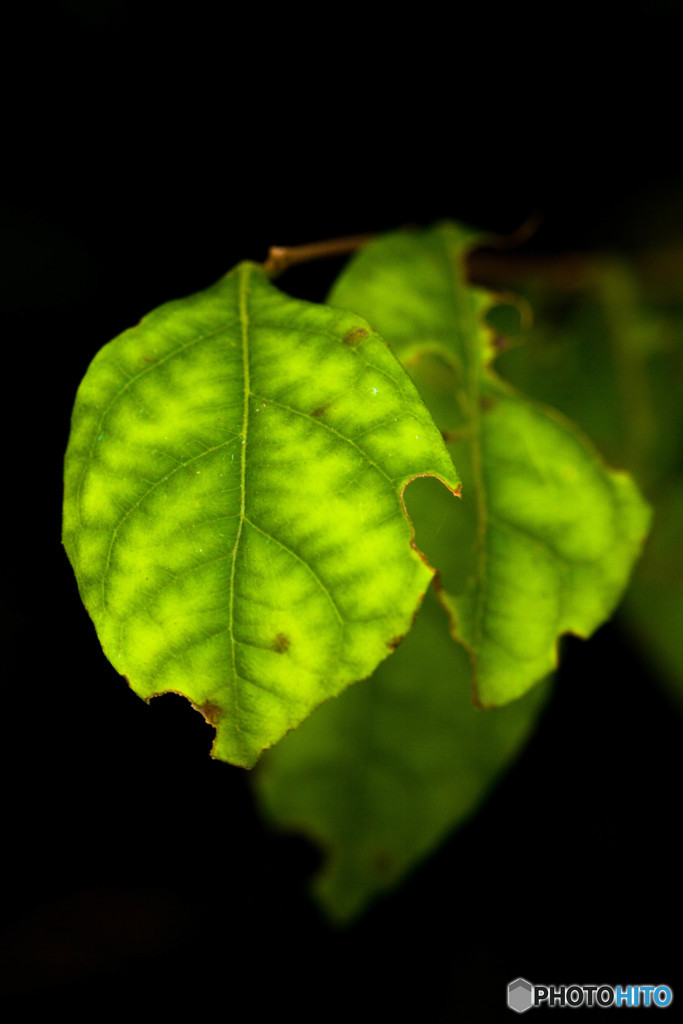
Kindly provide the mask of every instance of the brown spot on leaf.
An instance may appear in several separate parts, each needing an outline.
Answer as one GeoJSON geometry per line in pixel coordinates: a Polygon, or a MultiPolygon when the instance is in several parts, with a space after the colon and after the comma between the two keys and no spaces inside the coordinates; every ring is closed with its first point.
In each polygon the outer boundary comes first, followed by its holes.
{"type": "Polygon", "coordinates": [[[278,633],[273,643],[273,648],[276,652],[281,654],[286,652],[289,648],[291,642],[287,636],[282,633],[278,633]]]}
{"type": "Polygon", "coordinates": [[[508,338],[504,336],[496,336],[493,341],[493,345],[496,350],[501,351],[506,349],[510,346],[510,342],[508,338]]]}
{"type": "Polygon", "coordinates": [[[401,636],[397,636],[388,641],[387,642],[387,647],[392,651],[396,649],[405,638],[402,634],[401,636]]]}
{"type": "Polygon", "coordinates": [[[486,412],[492,408],[497,404],[496,398],[486,395],[482,395],[480,398],[480,408],[482,412],[486,412]]]}
{"type": "Polygon", "coordinates": [[[318,417],[323,415],[327,411],[328,405],[327,403],[316,408],[311,414],[314,417],[318,417]]]}
{"type": "Polygon", "coordinates": [[[210,725],[216,726],[220,717],[221,709],[218,705],[208,700],[206,703],[198,707],[198,709],[205,719],[210,725]]]}
{"type": "Polygon", "coordinates": [[[368,336],[368,330],[361,327],[356,327],[349,331],[343,338],[343,343],[347,345],[354,346],[358,344],[363,339],[368,336]]]}

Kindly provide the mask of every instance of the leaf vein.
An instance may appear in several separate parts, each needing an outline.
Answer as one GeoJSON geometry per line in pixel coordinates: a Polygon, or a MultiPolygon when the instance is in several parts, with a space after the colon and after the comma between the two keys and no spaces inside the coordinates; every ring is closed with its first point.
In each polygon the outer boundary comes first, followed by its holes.
{"type": "Polygon", "coordinates": [[[292,414],[297,415],[326,430],[357,450],[366,461],[370,465],[388,481],[393,485],[396,482],[375,462],[370,457],[354,440],[343,434],[335,428],[310,414],[265,396],[254,394],[253,397],[259,401],[264,401],[281,409],[292,414]]]}
{"type": "Polygon", "coordinates": [[[154,492],[160,485],[189,465],[196,462],[210,454],[227,447],[238,438],[234,437],[228,440],[208,449],[193,457],[181,463],[175,468],[158,480],[131,506],[126,511],[118,520],[112,532],[101,584],[102,602],[103,608],[107,608],[106,595],[106,587],[114,548],[116,544],[119,530],[125,521],[133,512],[137,510],[150,494],[154,492]]]}
{"type": "Polygon", "coordinates": [[[329,589],[319,575],[307,561],[276,537],[256,524],[251,520],[245,517],[245,521],[254,529],[261,534],[275,543],[290,554],[301,564],[305,567],[318,584],[327,597],[334,611],[343,631],[345,622],[344,617],[341,612],[329,589]]]}

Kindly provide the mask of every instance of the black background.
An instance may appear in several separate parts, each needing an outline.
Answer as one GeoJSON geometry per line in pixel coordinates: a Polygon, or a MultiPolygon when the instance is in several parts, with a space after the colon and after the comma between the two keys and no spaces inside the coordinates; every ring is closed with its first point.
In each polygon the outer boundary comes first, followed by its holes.
{"type": "MultiPolygon", "coordinates": [[[[182,12],[84,0],[30,12],[11,26],[6,44],[18,59],[9,77],[2,219],[5,540],[2,606],[2,880],[0,992],[26,1010],[43,1003],[89,1012],[120,999],[162,1011],[191,1002],[196,1014],[246,1012],[257,1021],[286,1010],[305,1020],[339,1016],[467,1020],[512,1019],[504,1006],[506,983],[521,974],[536,983],[681,983],[678,942],[670,933],[681,915],[679,793],[682,722],[619,622],[604,627],[588,644],[568,640],[554,697],[534,738],[480,813],[393,893],[348,930],[332,930],[305,894],[318,854],[302,840],[271,834],[254,813],[245,772],[209,759],[212,732],[181,698],[169,696],[145,706],[103,658],[60,543],[61,467],[76,387],[97,348],[159,303],[204,287],[242,258],[263,259],[270,244],[293,244],[453,216],[506,233],[537,211],[544,216],[531,251],[632,247],[633,211],[656,195],[680,194],[678,169],[671,164],[668,122],[623,78],[586,97],[574,91],[586,68],[577,53],[568,97],[549,41],[516,50],[502,32],[493,53],[483,23],[462,37],[425,21],[369,38],[362,15],[299,24],[291,12],[256,12],[248,24],[220,22],[202,4],[182,12]]],[[[322,299],[338,262],[292,270],[281,285],[305,298],[322,299]]],[[[653,38],[668,35],[668,4],[659,5],[653,38]]]]}

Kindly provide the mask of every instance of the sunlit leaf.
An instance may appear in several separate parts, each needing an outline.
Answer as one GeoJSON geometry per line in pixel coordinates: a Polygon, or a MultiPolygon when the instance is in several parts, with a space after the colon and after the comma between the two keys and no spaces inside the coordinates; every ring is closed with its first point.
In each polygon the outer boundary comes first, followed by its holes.
{"type": "Polygon", "coordinates": [[[143,699],[171,691],[185,695],[217,729],[213,755],[249,767],[262,751],[303,720],[314,707],[370,673],[406,633],[433,572],[415,548],[402,500],[405,486],[418,475],[434,474],[455,492],[459,481],[440,435],[407,375],[378,335],[357,315],[290,299],[270,284],[261,266],[245,263],[204,292],[159,308],[98,352],[78,391],[65,467],[64,542],[83,598],[109,660],[143,699]]]}
{"type": "Polygon", "coordinates": [[[496,706],[520,696],[556,666],[558,638],[566,632],[586,637],[608,618],[620,599],[647,530],[649,511],[628,475],[607,469],[589,441],[563,415],[525,398],[497,376],[491,366],[497,352],[496,334],[484,321],[496,298],[465,283],[464,258],[477,239],[472,233],[447,224],[428,231],[400,231],[376,240],[357,255],[336,283],[329,301],[364,315],[378,328],[411,374],[449,444],[463,481],[463,509],[454,511],[438,558],[426,549],[440,573],[440,597],[450,616],[452,636],[470,651],[476,697],[483,706],[496,706]]]}

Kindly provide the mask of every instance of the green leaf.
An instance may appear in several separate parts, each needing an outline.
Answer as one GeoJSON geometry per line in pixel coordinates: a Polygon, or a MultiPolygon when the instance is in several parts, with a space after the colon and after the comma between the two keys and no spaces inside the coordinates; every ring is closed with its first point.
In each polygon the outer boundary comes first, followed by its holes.
{"type": "MultiPolygon", "coordinates": [[[[431,591],[427,594],[412,631],[394,655],[378,667],[372,678],[319,708],[302,726],[265,755],[254,778],[256,794],[266,816],[280,828],[302,832],[321,846],[327,858],[313,885],[314,894],[331,918],[344,923],[358,914],[369,901],[396,884],[452,830],[472,815],[527,739],[549,693],[545,684],[504,708],[484,712],[471,705],[468,659],[464,649],[452,643],[444,626],[443,613],[431,591]]],[[[420,511],[428,512],[425,528],[437,525],[426,503],[420,511]]]]}
{"type": "Polygon", "coordinates": [[[681,416],[680,389],[676,379],[680,368],[680,351],[674,326],[662,312],[647,306],[639,283],[629,265],[613,259],[592,259],[583,271],[581,289],[558,293],[552,286],[538,283],[526,292],[534,311],[533,321],[499,357],[498,370],[510,383],[567,415],[590,437],[609,462],[625,467],[647,491],[676,463],[679,454],[673,440],[680,435],[681,416]]]}
{"type": "Polygon", "coordinates": [[[586,637],[610,616],[621,596],[649,525],[649,510],[628,475],[608,470],[592,446],[568,420],[546,407],[528,400],[499,378],[490,366],[497,352],[496,335],[484,320],[497,298],[466,283],[464,261],[477,236],[450,223],[422,232],[401,231],[376,240],[357,255],[335,285],[329,301],[366,316],[383,334],[414,379],[441,430],[448,439],[463,481],[463,514],[449,517],[438,559],[426,549],[440,573],[440,599],[450,615],[452,636],[470,652],[476,698],[482,706],[493,707],[518,697],[556,667],[558,638],[567,632],[586,637]]]}
{"type": "Polygon", "coordinates": [[[407,375],[378,335],[357,315],[290,299],[271,286],[262,268],[245,262],[205,292],[162,306],[98,352],[78,391],[65,466],[64,541],[83,598],[109,660],[143,699],[170,691],[184,694],[217,729],[213,755],[249,767],[265,749],[302,721],[319,704],[370,673],[406,633],[433,572],[414,545],[402,495],[406,485],[418,475],[434,475],[456,493],[459,481],[440,435],[407,375]]]}
{"type": "Polygon", "coordinates": [[[658,492],[655,509],[652,535],[649,539],[624,605],[623,612],[631,632],[650,656],[655,670],[659,673],[661,680],[683,709],[683,589],[683,476],[678,476],[658,492]]]}
{"type": "Polygon", "coordinates": [[[679,306],[651,293],[627,263],[616,259],[599,259],[589,263],[590,274],[584,271],[582,289],[563,294],[539,283],[529,293],[535,309],[534,323],[501,358],[501,369],[506,377],[540,399],[551,402],[578,422],[596,440],[607,456],[633,473],[654,507],[653,529],[639,561],[621,611],[632,637],[637,639],[680,702],[683,698],[683,635],[679,627],[683,610],[683,491],[681,378],[683,373],[683,315],[679,306]]]}

